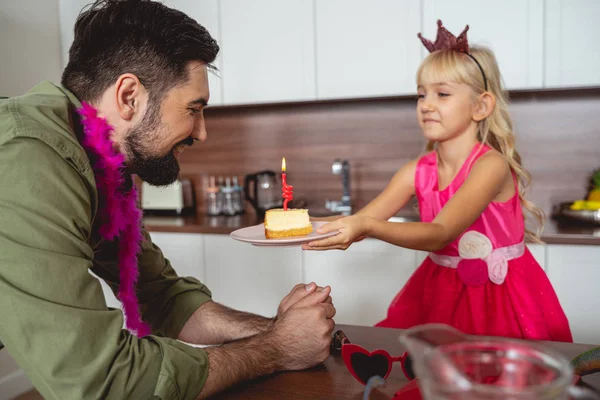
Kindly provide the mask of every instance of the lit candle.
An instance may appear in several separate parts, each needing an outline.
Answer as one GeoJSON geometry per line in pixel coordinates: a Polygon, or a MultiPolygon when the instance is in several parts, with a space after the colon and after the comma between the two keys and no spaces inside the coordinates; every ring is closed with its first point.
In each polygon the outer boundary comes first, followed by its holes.
{"type": "Polygon", "coordinates": [[[293,198],[293,186],[288,185],[286,179],[286,164],[285,157],[283,157],[282,160],[282,172],[281,176],[282,184],[282,196],[284,199],[283,205],[283,209],[287,211],[288,209],[288,202],[292,200],[293,198]]]}

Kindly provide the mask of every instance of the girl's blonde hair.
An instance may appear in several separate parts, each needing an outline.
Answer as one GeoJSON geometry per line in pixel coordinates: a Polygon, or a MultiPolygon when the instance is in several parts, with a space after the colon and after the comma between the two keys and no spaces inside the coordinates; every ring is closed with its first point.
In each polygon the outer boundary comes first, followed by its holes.
{"type": "MultiPolygon", "coordinates": [[[[528,216],[532,217],[539,227],[536,232],[525,229],[525,237],[527,241],[541,243],[539,236],[543,228],[545,217],[544,211],[531,202],[525,199],[525,193],[531,183],[531,174],[521,165],[521,158],[515,147],[515,137],[508,109],[508,96],[502,85],[502,79],[496,59],[492,51],[484,47],[470,46],[470,53],[480,64],[487,79],[488,92],[494,95],[496,99],[495,107],[490,116],[479,123],[478,132],[479,141],[493,148],[504,155],[517,178],[519,198],[522,204],[524,219],[528,216]]],[[[418,84],[438,82],[456,82],[465,84],[471,87],[475,98],[486,91],[483,75],[476,62],[467,55],[458,51],[448,50],[442,50],[431,53],[422,63],[417,73],[418,84]]],[[[431,140],[427,145],[427,151],[435,149],[435,143],[431,140]]]]}

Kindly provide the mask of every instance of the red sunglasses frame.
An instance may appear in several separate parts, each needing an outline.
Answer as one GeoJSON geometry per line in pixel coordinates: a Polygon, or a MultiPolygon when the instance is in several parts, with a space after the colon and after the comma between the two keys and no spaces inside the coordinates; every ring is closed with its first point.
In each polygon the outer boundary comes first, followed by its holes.
{"type": "Polygon", "coordinates": [[[342,331],[337,331],[334,335],[334,340],[332,343],[332,347],[341,351],[344,362],[349,371],[355,379],[364,385],[368,384],[360,378],[352,364],[352,356],[355,354],[363,354],[368,357],[377,356],[383,356],[387,362],[387,371],[383,377],[380,377],[385,380],[390,374],[392,370],[394,362],[400,362],[404,376],[410,381],[415,378],[411,368],[410,373],[406,366],[407,360],[411,361],[407,352],[404,352],[400,357],[393,357],[386,350],[378,349],[371,352],[360,346],[349,342],[349,340],[342,331]]]}
{"type": "Polygon", "coordinates": [[[408,380],[413,380],[414,378],[409,373],[406,368],[405,363],[408,356],[408,352],[404,352],[400,357],[392,357],[386,350],[380,349],[371,352],[358,345],[350,343],[344,343],[342,346],[342,357],[347,368],[353,376],[353,377],[364,385],[368,383],[362,381],[357,374],[353,365],[352,364],[352,355],[358,353],[364,354],[368,356],[382,355],[387,360],[388,364],[386,375],[382,377],[384,380],[388,377],[392,370],[394,362],[400,362],[403,373],[408,380]]]}

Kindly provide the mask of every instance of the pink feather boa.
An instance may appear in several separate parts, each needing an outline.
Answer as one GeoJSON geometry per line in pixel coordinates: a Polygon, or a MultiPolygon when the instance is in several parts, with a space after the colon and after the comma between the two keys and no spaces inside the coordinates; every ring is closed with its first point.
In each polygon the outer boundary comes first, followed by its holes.
{"type": "Polygon", "coordinates": [[[141,319],[136,291],[136,286],[139,275],[137,257],[142,239],[141,229],[142,223],[142,214],[137,205],[138,194],[135,185],[127,192],[122,191],[124,180],[122,173],[124,169],[125,156],[114,150],[113,143],[110,139],[112,128],[105,119],[97,116],[97,110],[88,104],[83,103],[81,108],[77,110],[82,117],[82,123],[85,136],[82,143],[86,149],[96,155],[96,160],[93,166],[99,196],[102,200],[99,203],[98,217],[100,225],[99,232],[102,238],[109,241],[119,239],[118,261],[120,272],[120,281],[118,297],[123,306],[127,328],[139,337],[143,337],[151,333],[151,327],[141,319]]]}

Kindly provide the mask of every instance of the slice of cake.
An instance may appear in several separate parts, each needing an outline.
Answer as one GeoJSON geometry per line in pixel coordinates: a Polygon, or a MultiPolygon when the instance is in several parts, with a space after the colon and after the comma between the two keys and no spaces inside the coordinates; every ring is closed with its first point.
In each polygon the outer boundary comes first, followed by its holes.
{"type": "Polygon", "coordinates": [[[266,212],[264,220],[265,234],[266,238],[282,238],[307,235],[312,232],[312,226],[307,209],[288,209],[287,211],[283,209],[271,209],[266,212]]]}

